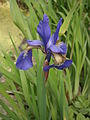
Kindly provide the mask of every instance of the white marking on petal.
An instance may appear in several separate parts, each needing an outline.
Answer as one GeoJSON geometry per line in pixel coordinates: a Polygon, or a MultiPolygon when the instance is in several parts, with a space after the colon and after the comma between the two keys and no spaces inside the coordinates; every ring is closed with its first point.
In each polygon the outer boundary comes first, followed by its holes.
{"type": "Polygon", "coordinates": [[[23,58],[24,60],[27,55],[28,51],[26,49],[24,52],[23,58]]]}
{"type": "Polygon", "coordinates": [[[50,39],[47,44],[47,48],[48,48],[52,45],[52,41],[50,39]]]}

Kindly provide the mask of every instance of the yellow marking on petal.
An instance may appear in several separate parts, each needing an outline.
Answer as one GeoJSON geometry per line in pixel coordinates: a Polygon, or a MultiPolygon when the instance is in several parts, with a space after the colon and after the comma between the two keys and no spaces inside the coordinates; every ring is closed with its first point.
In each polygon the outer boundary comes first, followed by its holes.
{"type": "Polygon", "coordinates": [[[39,46],[29,46],[25,49],[28,51],[32,49],[36,49],[41,47],[39,46]]]}
{"type": "Polygon", "coordinates": [[[61,40],[57,40],[56,45],[57,45],[61,44],[61,40]]]}
{"type": "Polygon", "coordinates": [[[54,62],[56,65],[60,65],[65,62],[66,58],[66,55],[64,55],[53,53],[54,61],[54,62]]]}

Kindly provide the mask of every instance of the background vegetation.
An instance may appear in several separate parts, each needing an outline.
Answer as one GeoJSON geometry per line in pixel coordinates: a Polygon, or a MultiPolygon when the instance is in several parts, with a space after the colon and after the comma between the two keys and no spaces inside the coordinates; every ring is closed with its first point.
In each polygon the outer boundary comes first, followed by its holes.
{"type": "MultiPolygon", "coordinates": [[[[16,0],[10,0],[10,9],[12,18],[17,27],[19,28],[27,40],[28,39],[32,40],[35,39],[39,39],[39,36],[37,34],[36,29],[40,19],[42,19],[44,13],[46,13],[50,20],[50,28],[52,33],[55,31],[58,21],[62,16],[63,20],[63,23],[59,33],[60,40],[66,42],[68,49],[67,57],[72,58],[73,62],[72,66],[66,70],[65,76],[63,71],[59,71],[55,69],[51,69],[49,73],[49,77],[47,82],[48,83],[44,84],[44,78],[42,68],[44,58],[43,54],[39,51],[35,50],[33,51],[33,55],[35,59],[37,64],[32,68],[26,71],[23,71],[16,69],[15,62],[18,55],[20,51],[16,46],[13,39],[11,34],[9,34],[14,50],[7,54],[0,44],[0,71],[4,77],[5,82],[0,82],[0,93],[2,97],[0,97],[0,103],[1,107],[0,116],[3,120],[89,120],[90,116],[90,53],[89,55],[90,47],[89,31],[90,29],[90,21],[89,16],[90,18],[89,0],[32,0],[22,0],[17,4],[16,0]],[[66,95],[69,99],[67,101],[66,95]]],[[[25,46],[23,44],[23,49],[25,46]]]]}

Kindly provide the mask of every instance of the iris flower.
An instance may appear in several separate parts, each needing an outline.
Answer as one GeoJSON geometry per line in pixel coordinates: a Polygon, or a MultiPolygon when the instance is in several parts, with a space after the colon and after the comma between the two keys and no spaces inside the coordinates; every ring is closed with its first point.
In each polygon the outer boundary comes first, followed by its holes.
{"type": "Polygon", "coordinates": [[[26,70],[32,67],[33,67],[32,56],[32,49],[34,48],[42,50],[42,51],[46,56],[43,67],[43,69],[45,72],[49,71],[50,68],[55,68],[61,70],[62,70],[69,67],[72,63],[72,60],[68,60],[70,59],[66,58],[67,48],[66,44],[63,42],[59,42],[59,38],[58,33],[59,35],[59,30],[62,24],[62,17],[59,21],[57,25],[57,26],[56,30],[52,36],[51,37],[51,32],[49,24],[49,19],[47,15],[45,13],[43,16],[43,20],[40,21],[38,26],[37,27],[37,31],[41,38],[41,40],[36,40],[30,41],[32,40],[27,40],[28,48],[22,52],[20,54],[16,62],[16,67],[23,70],[26,70]],[[49,65],[51,57],[53,58],[54,62],[54,64],[49,65]]]}

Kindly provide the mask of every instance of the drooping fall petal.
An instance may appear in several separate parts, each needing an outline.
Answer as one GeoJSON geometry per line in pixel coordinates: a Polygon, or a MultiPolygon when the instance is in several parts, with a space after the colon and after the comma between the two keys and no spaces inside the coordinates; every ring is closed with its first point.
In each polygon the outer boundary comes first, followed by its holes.
{"type": "Polygon", "coordinates": [[[33,67],[32,58],[32,50],[31,50],[27,52],[25,51],[21,52],[16,62],[16,67],[22,70],[26,70],[32,67],[33,67]]]}
{"type": "Polygon", "coordinates": [[[72,64],[72,60],[66,60],[64,63],[58,66],[54,64],[47,66],[42,69],[45,71],[47,71],[51,68],[56,68],[60,70],[64,70],[62,69],[67,68],[72,64]]]}

